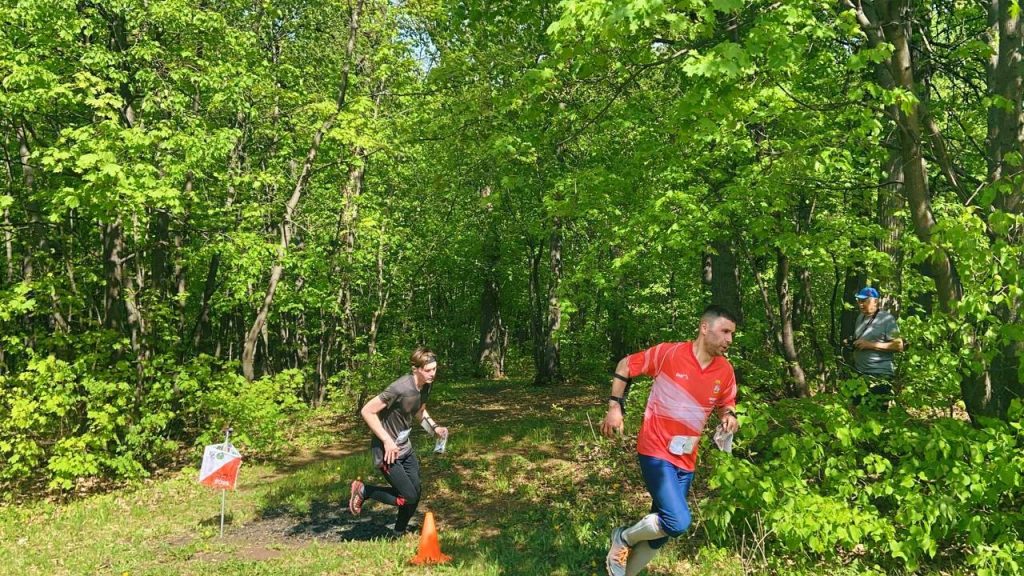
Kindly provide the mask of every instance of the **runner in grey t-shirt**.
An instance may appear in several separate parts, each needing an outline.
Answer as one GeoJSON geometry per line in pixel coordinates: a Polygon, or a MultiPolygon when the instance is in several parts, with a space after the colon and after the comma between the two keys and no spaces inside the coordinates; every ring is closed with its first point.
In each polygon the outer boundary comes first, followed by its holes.
{"type": "Polygon", "coordinates": [[[361,410],[361,415],[373,433],[371,448],[375,465],[385,476],[390,486],[365,485],[359,478],[351,482],[349,509],[352,514],[359,514],[366,498],[399,507],[394,532],[400,535],[407,530],[409,522],[417,507],[421,494],[418,459],[410,441],[413,420],[418,421],[429,433],[447,437],[448,428],[438,426],[427,412],[426,406],[437,370],[436,356],[429,348],[416,348],[411,357],[412,371],[389,385],[383,392],[366,403],[361,410]]]}
{"type": "MultiPolygon", "coordinates": [[[[432,384],[424,384],[422,389],[418,388],[413,374],[407,374],[390,384],[378,397],[386,406],[377,414],[383,427],[399,448],[398,457],[400,458],[409,454],[413,448],[409,439],[414,418],[418,414],[420,407],[427,404],[432,384]]],[[[374,465],[379,468],[384,462],[384,442],[374,434],[371,440],[371,448],[374,458],[374,465]]]]}

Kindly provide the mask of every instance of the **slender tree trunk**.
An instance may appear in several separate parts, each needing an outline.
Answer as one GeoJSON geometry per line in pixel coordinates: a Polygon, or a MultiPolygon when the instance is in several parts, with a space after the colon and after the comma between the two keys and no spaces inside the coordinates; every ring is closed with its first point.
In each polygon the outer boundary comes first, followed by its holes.
{"type": "Polygon", "coordinates": [[[178,315],[178,325],[181,334],[187,329],[186,322],[187,277],[183,258],[185,242],[182,230],[177,230],[174,234],[174,241],[175,251],[174,262],[172,271],[174,284],[174,289],[175,305],[178,315]]]}
{"type": "Polygon", "coordinates": [[[150,239],[152,243],[150,258],[151,285],[157,291],[162,301],[170,295],[169,270],[168,262],[171,242],[170,235],[170,213],[162,208],[153,211],[150,228],[150,239]]]}
{"type": "Polygon", "coordinates": [[[543,259],[544,243],[534,243],[531,239],[528,244],[529,271],[530,333],[532,344],[531,348],[534,366],[538,371],[543,362],[544,340],[544,314],[543,299],[541,295],[541,263],[543,259]]]}
{"type": "MultiPolygon", "coordinates": [[[[329,373],[337,372],[343,365],[351,374],[359,368],[351,351],[359,332],[352,294],[352,276],[355,269],[355,254],[357,242],[356,227],[358,216],[358,200],[361,195],[364,184],[367,159],[365,151],[357,146],[354,151],[354,162],[349,168],[348,176],[342,190],[342,204],[339,214],[335,241],[338,247],[332,251],[331,259],[335,261],[333,268],[333,276],[340,279],[333,309],[327,319],[317,366],[317,405],[326,400],[326,385],[329,373]],[[339,247],[344,257],[339,259],[336,254],[339,247]]],[[[362,395],[360,390],[361,397],[357,400],[356,412],[361,407],[362,395]]]]}
{"type": "Polygon", "coordinates": [[[217,276],[222,256],[220,252],[214,252],[209,263],[205,280],[199,315],[194,329],[193,330],[194,334],[192,342],[193,348],[198,351],[204,351],[203,343],[210,331],[211,326],[210,309],[212,298],[216,288],[217,280],[217,276]]]}
{"type": "Polygon", "coordinates": [[[855,296],[858,290],[866,284],[866,275],[859,269],[850,268],[846,270],[843,284],[842,301],[844,304],[840,317],[841,322],[840,327],[840,339],[844,340],[852,336],[855,332],[856,321],[859,311],[855,306],[846,306],[845,303],[851,303],[855,301],[855,296]]]}
{"type": "MultiPolygon", "coordinates": [[[[28,199],[27,203],[30,220],[32,224],[31,229],[39,234],[40,242],[45,242],[46,233],[39,219],[39,214],[33,198],[35,177],[33,168],[30,162],[30,151],[28,141],[28,132],[24,125],[19,124],[16,130],[19,147],[19,158],[22,171],[22,180],[26,195],[28,199]]],[[[25,250],[23,256],[22,277],[25,282],[33,282],[35,269],[33,254],[33,250],[25,250]]],[[[41,251],[40,255],[46,253],[41,251]]]]}
{"type": "Polygon", "coordinates": [[[386,277],[385,254],[385,232],[382,227],[381,238],[376,257],[376,284],[377,304],[372,316],[368,331],[368,354],[370,358],[377,355],[377,340],[381,321],[388,308],[392,286],[391,280],[386,277]]]}
{"type": "MultiPolygon", "coordinates": [[[[15,255],[14,244],[14,233],[10,216],[9,208],[4,207],[2,214],[3,216],[4,245],[5,253],[6,285],[10,285],[14,283],[15,279],[15,270],[14,259],[15,255]]],[[[9,187],[13,190],[15,187],[15,175],[13,167],[13,160],[9,152],[10,140],[9,136],[5,131],[4,138],[5,170],[9,187]]]]}
{"type": "Polygon", "coordinates": [[[364,0],[357,0],[351,9],[349,36],[335,110],[322,124],[315,134],[306,155],[291,195],[285,206],[284,218],[279,226],[280,240],[275,261],[272,267],[263,302],[244,341],[241,363],[243,374],[250,381],[256,378],[254,362],[258,337],[264,331],[267,318],[279,282],[283,273],[284,260],[290,244],[293,231],[293,218],[295,210],[304,192],[312,173],[314,163],[323,139],[345,107],[351,69],[359,26],[359,19],[364,0]]]}
{"type": "Polygon", "coordinates": [[[625,292],[625,280],[620,276],[612,293],[605,295],[605,299],[608,321],[608,334],[610,346],[610,362],[613,367],[624,357],[632,351],[629,349],[627,324],[629,320],[626,305],[622,296],[625,292]]]}
{"type": "MultiPolygon", "coordinates": [[[[199,314],[193,329],[192,344],[193,349],[200,352],[207,351],[219,357],[220,347],[219,341],[213,349],[202,345],[211,334],[213,328],[210,313],[212,298],[216,290],[219,266],[223,256],[218,249],[211,256],[207,271],[199,314]]],[[[225,203],[226,210],[230,210],[235,200],[236,190],[233,183],[233,179],[242,168],[246,132],[245,115],[241,112],[236,112],[235,127],[240,130],[240,134],[231,150],[228,160],[227,181],[227,197],[225,203]]],[[[240,217],[240,213],[236,218],[236,224],[240,217]]]]}
{"type": "Polygon", "coordinates": [[[122,295],[124,286],[124,274],[122,261],[123,243],[123,238],[120,219],[118,218],[113,223],[104,225],[103,234],[103,263],[106,285],[104,297],[103,318],[104,327],[120,332],[125,324],[126,314],[122,295]]]}
{"type": "Polygon", "coordinates": [[[9,209],[5,208],[3,211],[4,245],[6,259],[5,264],[6,272],[5,276],[7,285],[13,284],[15,276],[14,259],[14,237],[12,225],[10,218],[9,209]]]}
{"type": "Polygon", "coordinates": [[[777,250],[776,291],[779,304],[780,334],[781,349],[786,365],[789,381],[789,396],[794,397],[808,397],[810,392],[802,366],[801,366],[793,329],[793,298],[789,286],[790,263],[788,258],[781,250],[777,250]]]}
{"type": "MultiPolygon", "coordinates": [[[[392,286],[392,279],[387,278],[385,262],[385,242],[386,234],[382,224],[376,258],[376,290],[377,300],[376,307],[372,314],[367,331],[367,356],[371,359],[377,355],[377,340],[381,321],[388,308],[392,286]]],[[[356,406],[357,411],[365,403],[370,392],[369,387],[373,377],[373,365],[371,361],[366,366],[366,372],[363,376],[362,384],[356,406]]]]}
{"type": "Polygon", "coordinates": [[[825,384],[829,378],[829,367],[826,353],[819,336],[816,314],[816,306],[813,291],[813,286],[810,269],[801,266],[796,273],[800,283],[800,289],[798,302],[794,308],[794,329],[804,333],[807,341],[813,351],[815,362],[815,376],[819,382],[818,391],[824,391],[825,384]]]}

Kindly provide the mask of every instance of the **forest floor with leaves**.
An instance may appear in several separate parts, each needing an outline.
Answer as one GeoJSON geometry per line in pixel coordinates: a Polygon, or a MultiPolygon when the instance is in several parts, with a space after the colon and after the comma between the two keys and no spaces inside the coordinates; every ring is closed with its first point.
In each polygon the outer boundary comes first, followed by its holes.
{"type": "MultiPolygon", "coordinates": [[[[638,474],[633,448],[637,414],[631,412],[628,433],[621,439],[601,439],[597,430],[604,411],[604,390],[594,385],[535,388],[521,380],[441,382],[431,400],[432,415],[451,430],[447,454],[434,455],[432,440],[417,430],[413,437],[421,460],[424,496],[413,524],[421,524],[425,510],[435,514],[442,550],[454,559],[444,566],[414,567],[407,562],[417,553],[418,533],[389,538],[388,525],[394,522],[395,509],[369,501],[359,517],[348,513],[349,481],[358,476],[371,483],[385,483],[373,468],[368,451],[368,432],[350,405],[335,411],[319,410],[296,429],[292,452],[263,462],[244,462],[236,491],[228,492],[224,536],[220,536],[220,493],[197,484],[197,466],[167,472],[136,486],[62,502],[44,501],[0,507],[0,573],[21,575],[98,574],[390,575],[397,574],[526,575],[552,574],[569,576],[602,574],[610,529],[644,515],[650,503],[638,474]]],[[[669,544],[649,568],[649,575],[760,574],[767,569],[758,547],[744,542],[725,550],[706,543],[698,502],[708,494],[700,469],[691,494],[695,520],[690,535],[669,544]]],[[[794,567],[791,573],[852,573],[841,567],[794,567]]]]}

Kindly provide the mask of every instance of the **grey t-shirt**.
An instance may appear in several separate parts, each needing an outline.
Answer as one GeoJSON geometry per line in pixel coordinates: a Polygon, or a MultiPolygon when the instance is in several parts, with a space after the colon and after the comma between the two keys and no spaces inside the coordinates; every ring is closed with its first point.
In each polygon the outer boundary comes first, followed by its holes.
{"type": "MultiPolygon", "coordinates": [[[[427,403],[431,387],[429,383],[420,390],[416,386],[413,374],[408,374],[392,382],[378,397],[386,406],[378,415],[385,430],[396,442],[400,450],[399,457],[407,455],[411,450],[411,443],[409,439],[415,415],[423,404],[427,403]]],[[[374,455],[375,465],[380,466],[383,461],[383,442],[373,434],[371,442],[371,451],[374,455]]]]}
{"type": "MultiPolygon", "coordinates": [[[[858,315],[853,339],[862,339],[874,342],[889,342],[899,337],[899,330],[895,317],[886,311],[880,310],[873,316],[858,315]]],[[[885,376],[894,376],[893,351],[864,350],[855,349],[853,353],[855,371],[862,374],[885,376]]]]}

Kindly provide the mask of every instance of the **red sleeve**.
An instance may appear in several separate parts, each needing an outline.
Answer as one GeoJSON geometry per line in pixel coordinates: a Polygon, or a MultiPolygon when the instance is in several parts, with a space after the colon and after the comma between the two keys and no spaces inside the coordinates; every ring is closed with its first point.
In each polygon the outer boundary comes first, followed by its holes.
{"type": "Polygon", "coordinates": [[[628,377],[632,378],[640,376],[647,376],[651,377],[655,376],[662,362],[667,345],[666,343],[661,343],[645,350],[628,356],[628,377]]]}
{"type": "Polygon", "coordinates": [[[720,410],[720,415],[724,415],[727,410],[734,409],[736,405],[737,385],[734,372],[730,368],[730,378],[729,383],[726,388],[726,393],[722,396],[719,404],[720,410]]]}

